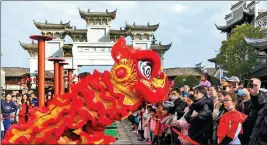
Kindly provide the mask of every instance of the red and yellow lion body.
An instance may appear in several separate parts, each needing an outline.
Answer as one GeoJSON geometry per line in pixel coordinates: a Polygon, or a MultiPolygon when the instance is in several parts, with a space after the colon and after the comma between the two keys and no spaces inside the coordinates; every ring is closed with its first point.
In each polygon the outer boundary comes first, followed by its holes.
{"type": "Polygon", "coordinates": [[[54,97],[48,107],[40,108],[36,107],[31,110],[31,115],[29,120],[26,124],[12,125],[6,134],[2,143],[7,144],[94,144],[110,144],[116,141],[113,137],[104,135],[105,126],[111,125],[114,120],[122,120],[134,111],[141,105],[143,101],[152,103],[156,103],[166,99],[170,89],[170,84],[167,79],[165,73],[161,72],[161,61],[160,57],[157,53],[150,50],[143,50],[131,48],[126,45],[125,39],[120,38],[112,48],[111,54],[115,62],[112,68],[111,72],[106,71],[102,74],[95,70],[92,75],[88,75],[80,80],[77,84],[73,84],[72,89],[72,93],[67,93],[54,97]]]}

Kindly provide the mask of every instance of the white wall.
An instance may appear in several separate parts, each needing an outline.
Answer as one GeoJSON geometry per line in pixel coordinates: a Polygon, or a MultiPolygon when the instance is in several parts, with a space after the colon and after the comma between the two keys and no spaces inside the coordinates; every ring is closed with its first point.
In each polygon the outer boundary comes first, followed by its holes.
{"type": "Polygon", "coordinates": [[[140,47],[142,49],[150,49],[151,45],[152,42],[149,40],[133,40],[132,43],[133,43],[133,47],[140,47]]]}
{"type": "Polygon", "coordinates": [[[30,64],[30,73],[36,72],[38,69],[38,61],[37,57],[31,57],[29,58],[30,64]]]}
{"type": "Polygon", "coordinates": [[[1,68],[1,87],[4,87],[5,83],[5,73],[1,68]]]}
{"type": "Polygon", "coordinates": [[[63,56],[63,49],[62,49],[64,41],[63,39],[55,39],[51,41],[46,41],[45,44],[46,42],[45,47],[45,58],[51,57],[62,56],[63,56]]]}
{"type": "Polygon", "coordinates": [[[90,26],[86,26],[88,27],[87,34],[87,42],[91,43],[102,42],[107,42],[111,41],[109,39],[109,31],[111,26],[103,26],[95,25],[97,26],[92,25],[88,25],[90,26]]]}

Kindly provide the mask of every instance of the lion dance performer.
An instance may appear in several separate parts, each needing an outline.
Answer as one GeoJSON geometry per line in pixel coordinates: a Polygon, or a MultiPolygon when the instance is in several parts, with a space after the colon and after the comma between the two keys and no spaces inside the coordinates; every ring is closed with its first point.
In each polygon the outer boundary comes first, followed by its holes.
{"type": "Polygon", "coordinates": [[[104,135],[105,126],[111,125],[114,120],[123,120],[140,106],[143,101],[155,103],[165,100],[170,90],[171,86],[162,70],[160,56],[151,50],[142,50],[128,47],[124,38],[120,38],[112,48],[111,54],[115,62],[110,72],[99,73],[96,69],[92,75],[88,75],[77,83],[72,85],[72,93],[67,93],[57,96],[53,99],[48,107],[40,108],[32,108],[29,121],[25,124],[11,126],[7,132],[2,142],[4,144],[109,144],[113,143],[117,140],[111,136],[104,135]]]}

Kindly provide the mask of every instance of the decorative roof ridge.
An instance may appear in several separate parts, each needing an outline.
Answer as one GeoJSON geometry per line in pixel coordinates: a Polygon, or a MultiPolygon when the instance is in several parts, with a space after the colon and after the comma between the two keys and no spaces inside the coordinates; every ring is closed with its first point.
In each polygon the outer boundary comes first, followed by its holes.
{"type": "Polygon", "coordinates": [[[158,27],[160,25],[160,21],[159,23],[154,25],[150,25],[148,21],[147,25],[135,25],[135,22],[133,22],[133,25],[128,24],[125,20],[126,26],[135,27],[145,27],[143,26],[152,27],[158,27]]]}
{"type": "Polygon", "coordinates": [[[34,43],[34,41],[31,43],[24,43],[20,41],[19,42],[21,47],[25,50],[30,49],[28,48],[37,49],[38,47],[38,43],[34,43]]]}
{"type": "Polygon", "coordinates": [[[120,31],[125,32],[130,30],[122,29],[109,29],[112,31],[120,31]]]}
{"type": "Polygon", "coordinates": [[[72,26],[74,27],[71,27],[71,29],[67,28],[65,28],[65,30],[70,31],[70,30],[75,31],[87,31],[87,29],[76,29],[76,26],[72,26]]]}
{"type": "Polygon", "coordinates": [[[173,42],[170,43],[165,45],[162,45],[160,41],[159,44],[151,44],[152,47],[152,45],[159,46],[171,46],[173,42]]]}
{"type": "Polygon", "coordinates": [[[89,16],[94,17],[102,17],[100,16],[108,17],[112,17],[110,18],[115,19],[116,15],[117,9],[111,12],[108,12],[108,9],[106,9],[106,12],[90,12],[90,9],[87,10],[89,11],[85,11],[81,10],[78,6],[79,13],[81,17],[82,18],[84,19],[89,16]]]}
{"type": "Polygon", "coordinates": [[[90,9],[88,9],[88,11],[81,10],[78,6],[79,13],[80,12],[82,12],[86,14],[92,13],[91,14],[103,13],[110,14],[116,14],[117,10],[116,8],[114,11],[109,12],[107,8],[106,11],[107,12],[90,12],[90,9]]]}
{"type": "Polygon", "coordinates": [[[68,34],[75,33],[84,33],[82,34],[86,33],[85,34],[87,33],[87,29],[76,29],[76,26],[73,27],[75,28],[71,27],[72,29],[65,28],[64,31],[64,32],[68,34]]]}
{"type": "Polygon", "coordinates": [[[162,43],[160,41],[159,44],[151,44],[150,48],[153,50],[158,51],[168,51],[172,45],[172,42],[168,44],[164,45],[160,44],[162,43]]]}
{"type": "Polygon", "coordinates": [[[63,23],[61,20],[59,24],[57,23],[47,23],[47,20],[45,20],[45,23],[38,22],[33,19],[34,24],[38,24],[51,25],[68,25],[66,26],[70,25],[70,21],[66,23],[63,23]]]}
{"type": "Polygon", "coordinates": [[[33,43],[24,43],[20,41],[19,42],[20,44],[24,44],[33,45],[37,45],[39,43],[34,43],[34,41],[31,42],[33,43]]]}
{"type": "Polygon", "coordinates": [[[240,5],[244,2],[246,1],[240,1],[238,2],[233,5],[231,5],[231,9],[229,10],[231,10],[240,5]]]}
{"type": "Polygon", "coordinates": [[[110,34],[112,31],[116,33],[116,32],[129,33],[130,34],[131,33],[131,29],[124,29],[126,28],[122,29],[120,27],[119,31],[118,29],[111,29],[109,30],[110,34]]]}

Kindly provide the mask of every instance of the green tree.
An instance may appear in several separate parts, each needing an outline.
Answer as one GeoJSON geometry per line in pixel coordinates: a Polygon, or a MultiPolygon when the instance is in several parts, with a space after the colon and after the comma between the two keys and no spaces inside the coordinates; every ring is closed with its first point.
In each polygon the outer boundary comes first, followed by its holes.
{"type": "Polygon", "coordinates": [[[175,85],[173,86],[177,87],[181,87],[185,85],[189,85],[191,87],[195,86],[199,84],[199,78],[197,76],[189,75],[183,75],[181,76],[177,76],[175,80],[175,85]]]}
{"type": "Polygon", "coordinates": [[[220,53],[217,54],[216,59],[217,63],[224,69],[228,71],[229,71],[229,75],[234,75],[240,77],[240,78],[245,77],[251,68],[256,66],[258,64],[258,60],[257,59],[258,53],[254,47],[250,46],[245,42],[244,38],[245,36],[253,38],[263,38],[265,34],[261,31],[259,27],[255,28],[254,27],[253,25],[247,24],[243,24],[238,26],[233,30],[233,32],[227,41],[222,41],[222,44],[220,49],[220,53]]]}

